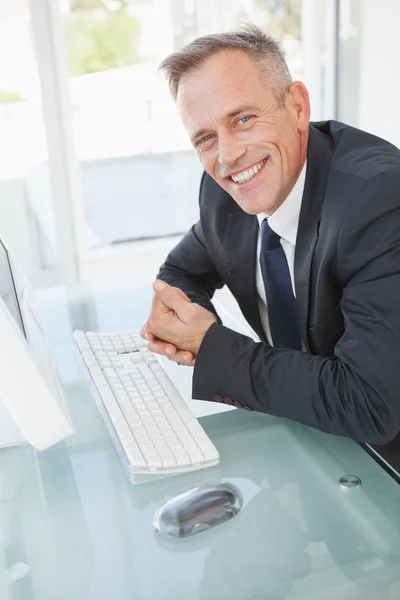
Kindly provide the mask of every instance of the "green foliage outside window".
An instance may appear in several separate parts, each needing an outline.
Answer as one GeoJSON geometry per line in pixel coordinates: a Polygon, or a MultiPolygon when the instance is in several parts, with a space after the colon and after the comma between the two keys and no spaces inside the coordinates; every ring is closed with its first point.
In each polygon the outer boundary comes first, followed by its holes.
{"type": "Polygon", "coordinates": [[[66,29],[70,75],[73,76],[82,75],[135,64],[140,61],[136,49],[140,34],[140,26],[138,21],[122,9],[115,12],[109,12],[104,9],[99,11],[88,12],[84,11],[73,11],[68,14],[66,25],[66,29]]]}
{"type": "Polygon", "coordinates": [[[10,103],[23,102],[24,98],[17,93],[8,91],[6,90],[1,90],[0,88],[0,103],[10,103]]]}
{"type": "Polygon", "coordinates": [[[255,6],[266,11],[268,15],[268,21],[266,25],[267,32],[273,37],[278,40],[282,40],[284,36],[292,36],[296,39],[300,39],[301,29],[301,8],[302,0],[255,0],[255,6]]]}

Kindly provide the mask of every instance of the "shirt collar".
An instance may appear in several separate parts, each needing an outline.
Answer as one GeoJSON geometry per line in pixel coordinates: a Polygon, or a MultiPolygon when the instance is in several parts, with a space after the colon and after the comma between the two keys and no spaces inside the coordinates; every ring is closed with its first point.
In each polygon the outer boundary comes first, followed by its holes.
{"type": "Polygon", "coordinates": [[[268,222],[272,230],[279,236],[295,246],[296,242],[297,233],[301,206],[305,183],[307,160],[293,188],[288,196],[278,209],[269,217],[267,213],[264,212],[257,215],[260,227],[265,218],[268,218],[268,222]]]}

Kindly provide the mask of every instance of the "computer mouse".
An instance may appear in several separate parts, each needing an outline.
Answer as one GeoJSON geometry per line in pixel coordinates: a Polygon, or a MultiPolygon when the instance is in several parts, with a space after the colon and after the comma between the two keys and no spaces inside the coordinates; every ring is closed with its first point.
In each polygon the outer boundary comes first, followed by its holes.
{"type": "Polygon", "coordinates": [[[228,483],[219,483],[217,484],[208,484],[197,487],[180,494],[168,500],[158,508],[154,516],[153,524],[156,531],[163,535],[178,538],[188,537],[212,528],[233,518],[241,509],[243,502],[242,496],[238,488],[228,483]]]}

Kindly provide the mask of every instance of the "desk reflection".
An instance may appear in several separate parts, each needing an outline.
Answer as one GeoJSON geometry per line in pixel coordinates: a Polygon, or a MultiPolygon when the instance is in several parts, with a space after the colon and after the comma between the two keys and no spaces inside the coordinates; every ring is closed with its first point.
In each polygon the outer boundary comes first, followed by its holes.
{"type": "Polygon", "coordinates": [[[0,497],[0,587],[2,600],[85,600],[88,596],[88,590],[93,568],[93,549],[67,450],[61,445],[41,454],[28,446],[0,451],[0,474],[2,482],[0,497]],[[54,469],[54,462],[59,467],[54,469]]]}
{"type": "MultiPolygon", "coordinates": [[[[245,500],[242,510],[234,519],[211,530],[186,539],[171,540],[155,534],[157,545],[164,551],[159,556],[160,564],[165,553],[204,553],[200,588],[197,596],[176,595],[178,599],[188,598],[201,600],[265,598],[269,600],[323,598],[317,593],[327,586],[341,590],[331,598],[342,597],[367,600],[391,600],[390,592],[382,589],[382,572],[385,572],[385,585],[390,581],[395,585],[400,582],[398,559],[400,540],[398,522],[395,527],[385,522],[386,516],[382,513],[377,521],[384,524],[385,533],[379,530],[375,531],[373,525],[366,531],[362,526],[363,519],[353,519],[343,495],[334,495],[324,480],[318,477],[318,470],[311,467],[315,457],[309,456],[310,464],[304,464],[304,452],[299,452],[299,444],[282,425],[264,427],[261,419],[249,424],[250,430],[244,431],[231,425],[234,418],[226,414],[219,417],[231,421],[228,435],[207,430],[216,441],[222,457],[220,465],[214,469],[190,474],[178,479],[165,479],[163,485],[151,483],[132,489],[132,501],[137,508],[161,503],[184,490],[206,483],[228,482],[238,486],[245,500]],[[392,528],[393,536],[386,534],[392,528]]],[[[174,598],[161,594],[156,598],[174,598]]]]}

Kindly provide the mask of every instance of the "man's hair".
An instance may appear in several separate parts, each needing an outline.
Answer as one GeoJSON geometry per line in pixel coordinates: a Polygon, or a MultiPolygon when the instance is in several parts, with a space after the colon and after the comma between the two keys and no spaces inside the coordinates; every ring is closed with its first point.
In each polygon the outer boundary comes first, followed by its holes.
{"type": "Polygon", "coordinates": [[[292,83],[292,79],[279,43],[252,24],[246,24],[238,31],[206,35],[196,39],[178,51],[171,54],[160,63],[160,68],[166,76],[173,99],[176,100],[180,81],[182,77],[200,68],[207,59],[220,52],[227,50],[238,50],[247,53],[260,68],[260,73],[265,79],[277,100],[283,103],[287,90],[292,83]]]}

